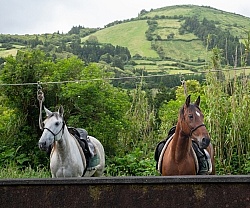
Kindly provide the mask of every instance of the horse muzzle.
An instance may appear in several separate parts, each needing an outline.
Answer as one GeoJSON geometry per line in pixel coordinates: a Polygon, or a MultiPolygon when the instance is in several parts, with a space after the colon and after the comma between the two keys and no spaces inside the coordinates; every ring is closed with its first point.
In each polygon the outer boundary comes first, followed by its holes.
{"type": "Polygon", "coordinates": [[[208,137],[203,137],[201,141],[200,143],[199,141],[199,146],[201,149],[205,149],[209,146],[210,142],[210,138],[208,137]]]}
{"type": "Polygon", "coordinates": [[[39,142],[38,145],[40,150],[45,151],[49,148],[48,147],[46,143],[47,142],[39,142]]]}

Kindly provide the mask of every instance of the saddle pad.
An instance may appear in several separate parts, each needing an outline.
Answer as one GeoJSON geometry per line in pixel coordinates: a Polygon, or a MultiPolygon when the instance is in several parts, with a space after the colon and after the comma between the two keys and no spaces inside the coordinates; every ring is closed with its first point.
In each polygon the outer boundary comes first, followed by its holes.
{"type": "Polygon", "coordinates": [[[208,151],[204,149],[205,154],[206,156],[206,160],[203,161],[199,163],[199,171],[197,171],[197,174],[201,175],[208,174],[212,173],[212,165],[211,158],[208,152],[206,152],[208,151]]]}
{"type": "Polygon", "coordinates": [[[168,145],[172,139],[174,135],[174,133],[172,136],[167,139],[165,144],[160,154],[157,166],[157,170],[161,173],[162,159],[166,149],[168,145]]]}
{"type": "Polygon", "coordinates": [[[99,165],[100,161],[100,159],[97,153],[93,158],[90,158],[89,164],[88,168],[92,168],[98,165],[99,165]]]}
{"type": "Polygon", "coordinates": [[[192,150],[194,157],[196,165],[196,174],[199,175],[203,175],[210,174],[212,171],[212,165],[211,158],[207,150],[205,149],[200,149],[198,145],[195,141],[192,141],[192,150]]]}

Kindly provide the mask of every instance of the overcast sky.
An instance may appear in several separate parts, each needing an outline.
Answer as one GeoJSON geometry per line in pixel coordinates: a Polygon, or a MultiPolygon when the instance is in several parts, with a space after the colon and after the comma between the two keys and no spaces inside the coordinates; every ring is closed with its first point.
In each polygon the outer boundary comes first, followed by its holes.
{"type": "Polygon", "coordinates": [[[149,10],[167,6],[189,4],[204,6],[210,6],[221,10],[235,13],[250,17],[250,0],[244,0],[233,1],[225,0],[145,0],[39,0],[0,0],[0,34],[37,34],[59,32],[67,33],[73,26],[95,27],[102,27],[116,20],[122,20],[137,17],[139,12],[143,9],[149,10]]]}

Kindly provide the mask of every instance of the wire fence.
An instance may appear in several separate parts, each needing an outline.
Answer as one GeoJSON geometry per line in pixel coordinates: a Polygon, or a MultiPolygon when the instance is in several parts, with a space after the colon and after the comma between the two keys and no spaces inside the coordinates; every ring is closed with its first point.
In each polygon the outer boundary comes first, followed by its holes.
{"type": "Polygon", "coordinates": [[[85,80],[86,79],[80,80],[75,80],[57,81],[40,82],[22,83],[0,83],[0,86],[14,86],[33,85],[39,85],[43,84],[45,85],[56,84],[75,83],[79,83],[97,81],[106,81],[123,80],[136,79],[140,79],[158,77],[163,77],[174,76],[179,75],[181,79],[182,77],[186,75],[194,75],[201,74],[214,73],[224,71],[222,72],[239,71],[246,70],[250,70],[250,68],[234,68],[230,69],[216,70],[211,70],[196,72],[185,73],[171,74],[164,74],[148,75],[132,76],[122,77],[104,78],[106,77],[101,78],[97,78],[85,80]]]}

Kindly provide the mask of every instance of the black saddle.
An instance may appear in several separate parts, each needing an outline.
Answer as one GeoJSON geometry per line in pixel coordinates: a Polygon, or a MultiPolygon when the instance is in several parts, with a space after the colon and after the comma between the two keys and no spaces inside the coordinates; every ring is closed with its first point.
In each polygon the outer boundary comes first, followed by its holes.
{"type": "Polygon", "coordinates": [[[174,126],[169,130],[167,138],[163,140],[158,143],[156,149],[155,148],[155,153],[154,158],[156,162],[157,162],[156,167],[157,168],[158,161],[163,148],[167,140],[175,133],[176,127],[177,126],[174,126]]]}
{"type": "Polygon", "coordinates": [[[88,136],[88,132],[84,129],[80,128],[68,127],[68,131],[73,135],[77,137],[82,140],[85,140],[86,141],[88,137],[86,136],[88,136]]]}
{"type": "Polygon", "coordinates": [[[80,145],[84,153],[86,160],[87,164],[87,168],[89,165],[89,161],[91,157],[91,155],[88,143],[88,132],[84,129],[80,128],[68,127],[68,131],[76,138],[80,145]]]}

